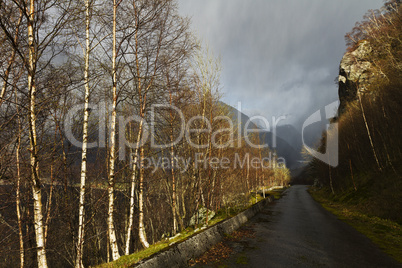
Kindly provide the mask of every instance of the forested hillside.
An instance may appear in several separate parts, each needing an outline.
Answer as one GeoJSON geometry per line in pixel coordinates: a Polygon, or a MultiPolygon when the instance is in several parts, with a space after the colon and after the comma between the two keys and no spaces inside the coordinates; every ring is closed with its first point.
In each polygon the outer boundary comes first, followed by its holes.
{"type": "MultiPolygon", "coordinates": [[[[339,96],[340,100],[339,117],[332,122],[338,124],[339,136],[339,165],[335,167],[330,166],[315,159],[311,164],[309,170],[311,177],[317,180],[316,183],[324,186],[336,200],[347,203],[358,208],[368,214],[402,222],[402,150],[402,123],[402,8],[399,1],[387,1],[380,10],[370,10],[364,17],[345,37],[348,48],[340,64],[339,83],[339,96]]],[[[323,136],[320,151],[325,152],[325,145],[327,137],[323,136]]]]}
{"type": "Polygon", "coordinates": [[[177,2],[173,0],[103,1],[44,0],[0,1],[0,267],[86,267],[118,259],[122,255],[128,255],[157,241],[172,236],[189,226],[196,227],[208,224],[208,218],[191,223],[191,219],[201,208],[218,212],[236,211],[250,205],[250,198],[256,200],[256,191],[273,185],[286,184],[290,178],[286,167],[270,154],[269,148],[261,148],[258,134],[245,132],[226,106],[221,104],[219,61],[197,39],[189,29],[190,19],[179,16],[177,2]]]}

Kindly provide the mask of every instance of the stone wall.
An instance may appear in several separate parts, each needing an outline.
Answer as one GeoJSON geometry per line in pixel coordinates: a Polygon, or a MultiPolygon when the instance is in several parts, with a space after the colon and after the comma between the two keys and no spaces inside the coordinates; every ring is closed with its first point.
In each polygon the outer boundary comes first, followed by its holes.
{"type": "Polygon", "coordinates": [[[200,233],[194,235],[187,239],[172,246],[168,249],[139,262],[135,267],[147,268],[154,267],[188,267],[188,262],[190,259],[199,257],[210,248],[214,245],[218,243],[224,238],[225,234],[229,234],[237,229],[251,218],[257,213],[266,205],[275,199],[271,196],[259,202],[248,209],[240,213],[233,217],[215,225],[207,229],[200,233]]]}

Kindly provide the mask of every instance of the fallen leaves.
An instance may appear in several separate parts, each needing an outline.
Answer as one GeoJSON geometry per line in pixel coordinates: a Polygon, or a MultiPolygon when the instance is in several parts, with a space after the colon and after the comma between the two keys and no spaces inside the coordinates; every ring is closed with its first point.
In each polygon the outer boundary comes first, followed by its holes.
{"type": "Polygon", "coordinates": [[[226,235],[222,242],[215,245],[200,257],[194,260],[195,259],[189,260],[189,266],[193,266],[197,264],[203,265],[217,263],[224,259],[229,258],[229,257],[233,251],[233,249],[230,244],[233,244],[233,242],[237,242],[245,238],[255,238],[255,232],[250,229],[242,228],[235,231],[230,234],[226,235]]]}

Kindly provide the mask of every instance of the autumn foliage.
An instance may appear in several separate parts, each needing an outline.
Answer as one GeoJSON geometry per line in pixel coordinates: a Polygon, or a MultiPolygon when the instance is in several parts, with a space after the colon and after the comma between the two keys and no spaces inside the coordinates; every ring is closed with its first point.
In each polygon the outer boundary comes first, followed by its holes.
{"type": "MultiPolygon", "coordinates": [[[[400,136],[402,131],[402,8],[399,1],[389,1],[379,10],[369,11],[361,22],[358,22],[351,32],[346,35],[346,39],[349,52],[355,50],[362,40],[366,40],[371,48],[370,54],[366,60],[373,66],[370,70],[375,78],[368,84],[353,84],[356,95],[353,99],[343,104],[345,108],[337,120],[339,131],[339,165],[334,168],[316,160],[311,163],[310,169],[311,175],[330,190],[334,196],[343,196],[345,202],[350,202],[370,214],[386,218],[402,221],[400,211],[402,211],[402,179],[401,175],[402,169],[402,140],[400,136]]],[[[325,152],[325,136],[321,146],[321,151],[325,152]]]]}

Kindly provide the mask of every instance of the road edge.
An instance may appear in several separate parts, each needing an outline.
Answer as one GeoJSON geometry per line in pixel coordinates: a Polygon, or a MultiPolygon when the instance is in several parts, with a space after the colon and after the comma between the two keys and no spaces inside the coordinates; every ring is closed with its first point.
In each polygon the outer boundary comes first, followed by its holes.
{"type": "Polygon", "coordinates": [[[142,268],[161,267],[188,267],[188,261],[198,257],[205,253],[209,248],[218,243],[224,238],[225,234],[228,234],[236,230],[250,219],[266,205],[274,201],[275,200],[273,196],[269,196],[240,213],[235,216],[217,224],[207,229],[200,233],[194,235],[184,241],[175,244],[166,250],[158,253],[146,259],[142,260],[132,267],[142,268]]]}

